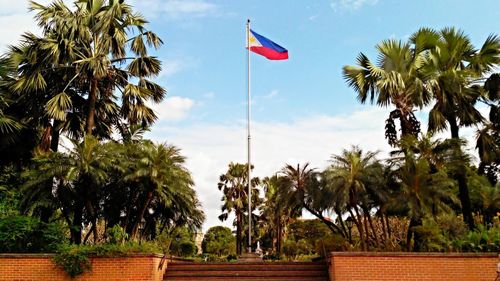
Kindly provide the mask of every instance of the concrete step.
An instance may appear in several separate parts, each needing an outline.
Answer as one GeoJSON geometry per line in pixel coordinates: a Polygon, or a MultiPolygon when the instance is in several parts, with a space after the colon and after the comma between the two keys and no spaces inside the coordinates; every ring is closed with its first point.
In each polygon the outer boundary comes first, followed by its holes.
{"type": "Polygon", "coordinates": [[[328,281],[328,268],[325,263],[297,262],[228,262],[225,263],[172,263],[168,264],[164,277],[164,281],[185,281],[189,280],[193,281],[206,280],[204,281],[223,280],[263,280],[276,281],[280,280],[299,281],[328,281]]]}

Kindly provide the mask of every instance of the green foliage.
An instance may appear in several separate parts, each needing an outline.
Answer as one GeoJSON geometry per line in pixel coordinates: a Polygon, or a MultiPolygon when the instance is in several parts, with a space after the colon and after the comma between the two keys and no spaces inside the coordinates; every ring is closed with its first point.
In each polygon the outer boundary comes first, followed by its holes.
{"type": "Polygon", "coordinates": [[[126,240],[128,237],[128,235],[123,228],[118,225],[116,225],[111,228],[110,228],[106,231],[106,235],[109,243],[114,244],[123,244],[126,240]]]}
{"type": "Polygon", "coordinates": [[[322,256],[331,252],[340,251],[344,251],[348,249],[348,242],[340,235],[327,235],[329,236],[322,237],[315,242],[315,250],[318,255],[322,256]]]}
{"type": "Polygon", "coordinates": [[[14,168],[13,166],[0,166],[0,218],[11,216],[19,214],[19,203],[21,195],[18,190],[20,175],[14,168]]]}
{"type": "Polygon", "coordinates": [[[487,230],[483,225],[478,225],[477,229],[466,234],[464,238],[458,241],[460,246],[460,251],[471,252],[500,252],[500,228],[498,225],[487,230]]]}
{"type": "Polygon", "coordinates": [[[66,244],[59,247],[54,258],[54,262],[64,270],[67,274],[73,278],[83,273],[92,270],[90,258],[95,257],[117,257],[138,254],[143,254],[156,253],[160,252],[160,247],[155,242],[144,242],[140,243],[134,242],[127,242],[120,245],[116,244],[106,244],[94,246],[86,245],[70,245],[66,244]]]}
{"type": "Polygon", "coordinates": [[[87,251],[82,250],[82,248],[76,245],[64,245],[59,249],[57,253],[54,257],[54,262],[60,267],[72,278],[73,278],[83,273],[91,270],[91,263],[87,251]]]}
{"type": "Polygon", "coordinates": [[[67,239],[63,230],[63,225],[59,223],[43,223],[35,218],[23,216],[9,216],[0,220],[0,252],[15,253],[27,253],[52,252],[56,249],[58,244],[64,243],[67,239]]]}
{"type": "Polygon", "coordinates": [[[228,227],[219,226],[215,226],[210,228],[205,235],[202,244],[202,248],[204,253],[213,254],[219,256],[227,255],[236,254],[236,239],[233,235],[231,231],[228,227]]]}

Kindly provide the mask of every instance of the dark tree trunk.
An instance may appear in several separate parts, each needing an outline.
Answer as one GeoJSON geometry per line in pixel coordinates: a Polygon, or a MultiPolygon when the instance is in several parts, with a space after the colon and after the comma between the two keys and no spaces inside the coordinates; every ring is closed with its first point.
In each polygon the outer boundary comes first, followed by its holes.
{"type": "Polygon", "coordinates": [[[421,226],[422,224],[422,219],[420,218],[411,218],[408,228],[407,237],[407,250],[411,252],[411,241],[413,237],[413,251],[417,252],[421,250],[422,237],[419,233],[414,231],[414,227],[421,226]]]}
{"type": "Polygon", "coordinates": [[[91,82],[89,95],[88,100],[88,110],[86,122],[86,134],[90,136],[94,127],[95,109],[95,107],[97,99],[97,88],[98,84],[96,79],[92,79],[91,82]]]}
{"type": "Polygon", "coordinates": [[[78,245],[81,244],[82,240],[82,231],[83,213],[84,205],[82,201],[83,200],[78,199],[75,203],[75,207],[73,217],[73,223],[71,227],[70,226],[71,239],[73,243],[78,245]]]}
{"type": "Polygon", "coordinates": [[[237,255],[241,255],[242,253],[242,215],[240,211],[237,211],[236,217],[237,221],[236,238],[236,245],[237,255]]]}
{"type": "Polygon", "coordinates": [[[137,238],[140,223],[141,223],[148,206],[151,201],[153,196],[153,192],[149,191],[146,196],[144,203],[139,210],[135,219],[135,220],[130,236],[131,240],[133,240],[137,238]]]}
{"type": "Polygon", "coordinates": [[[361,244],[362,248],[362,251],[366,251],[367,250],[365,237],[363,229],[362,220],[356,207],[354,209],[356,214],[355,216],[350,208],[349,211],[349,212],[351,216],[354,220],[354,222],[358,230],[360,237],[361,244]]]}
{"type": "Polygon", "coordinates": [[[51,139],[50,148],[53,152],[57,152],[58,150],[59,141],[60,137],[60,131],[58,128],[61,122],[62,121],[55,120],[54,123],[51,134],[51,139]]]}
{"type": "MultiPolygon", "coordinates": [[[[471,230],[475,228],[474,220],[472,214],[472,210],[467,181],[466,175],[466,171],[465,167],[459,167],[458,171],[455,176],[458,182],[459,190],[459,198],[461,203],[462,209],[463,220],[468,226],[471,230]]],[[[459,127],[455,116],[449,116],[447,119],[450,126],[451,135],[452,139],[459,140],[459,127]]],[[[461,152],[461,147],[457,144],[456,148],[461,152]]]]}

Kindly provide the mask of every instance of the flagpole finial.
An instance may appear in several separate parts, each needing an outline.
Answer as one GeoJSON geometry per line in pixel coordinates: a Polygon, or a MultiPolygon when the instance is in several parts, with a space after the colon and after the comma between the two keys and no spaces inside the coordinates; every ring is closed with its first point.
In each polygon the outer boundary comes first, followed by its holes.
{"type": "Polygon", "coordinates": [[[247,19],[247,23],[249,24],[250,23],[250,19],[247,19]]]}

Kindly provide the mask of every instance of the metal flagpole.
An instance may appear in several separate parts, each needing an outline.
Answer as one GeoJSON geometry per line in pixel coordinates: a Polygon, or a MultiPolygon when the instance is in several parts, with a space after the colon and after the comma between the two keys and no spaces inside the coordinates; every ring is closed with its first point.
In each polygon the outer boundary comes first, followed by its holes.
{"type": "Polygon", "coordinates": [[[246,31],[247,39],[247,75],[248,73],[247,82],[248,87],[247,104],[247,136],[248,134],[247,143],[247,150],[248,180],[247,179],[248,186],[248,239],[247,252],[250,253],[252,252],[251,243],[252,216],[251,207],[251,129],[250,125],[251,117],[251,99],[250,66],[250,21],[251,20],[247,19],[246,31]]]}

